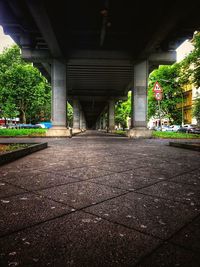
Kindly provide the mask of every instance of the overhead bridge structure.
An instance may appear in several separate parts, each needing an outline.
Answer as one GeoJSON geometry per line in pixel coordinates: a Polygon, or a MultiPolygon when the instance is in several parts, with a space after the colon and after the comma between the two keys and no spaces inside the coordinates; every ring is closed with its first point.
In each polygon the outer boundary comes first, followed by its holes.
{"type": "Polygon", "coordinates": [[[114,110],[115,102],[120,99],[125,99],[129,90],[133,91],[132,129],[129,135],[149,135],[146,129],[147,119],[147,81],[149,72],[161,64],[170,64],[176,61],[176,54],[175,50],[180,43],[187,38],[191,38],[195,30],[199,30],[200,24],[198,1],[190,3],[178,0],[170,1],[139,1],[127,0],[123,1],[113,0],[63,0],[58,1],[40,0],[0,0],[0,23],[3,27],[6,34],[10,35],[21,48],[23,58],[33,62],[52,83],[52,117],[53,127],[49,133],[51,135],[68,135],[66,112],[66,102],[68,101],[73,104],[74,111],[73,128],[78,130],[82,128],[106,127],[106,122],[102,120],[102,114],[108,112],[108,117],[107,121],[109,130],[114,130],[114,110]]]}

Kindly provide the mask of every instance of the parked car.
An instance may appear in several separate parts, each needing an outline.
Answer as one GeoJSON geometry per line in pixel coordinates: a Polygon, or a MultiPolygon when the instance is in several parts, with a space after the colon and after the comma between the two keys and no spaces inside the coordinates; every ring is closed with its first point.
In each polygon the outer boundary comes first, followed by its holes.
{"type": "Polygon", "coordinates": [[[195,133],[199,131],[197,130],[195,131],[194,129],[198,129],[200,128],[196,126],[198,125],[190,124],[187,124],[183,125],[183,126],[179,128],[177,132],[190,133],[195,133]]]}
{"type": "Polygon", "coordinates": [[[186,124],[182,126],[184,127],[182,128],[187,128],[188,129],[193,128],[198,126],[194,124],[186,124]]]}
{"type": "Polygon", "coordinates": [[[14,129],[17,128],[17,124],[8,124],[7,123],[6,128],[10,129],[14,129]]]}
{"type": "Polygon", "coordinates": [[[8,128],[4,125],[0,125],[0,129],[5,129],[8,128]]]}
{"type": "Polygon", "coordinates": [[[23,129],[28,129],[39,128],[43,128],[39,125],[27,124],[18,124],[18,128],[23,129]]]}
{"type": "Polygon", "coordinates": [[[188,129],[183,127],[181,127],[176,131],[182,133],[187,133],[188,131],[188,129]]]}
{"type": "Polygon", "coordinates": [[[179,128],[180,130],[181,125],[171,125],[170,127],[172,132],[177,132],[178,130],[179,128]]]}
{"type": "Polygon", "coordinates": [[[39,124],[45,127],[42,128],[47,128],[48,129],[52,127],[52,122],[40,122],[39,124]]]}
{"type": "Polygon", "coordinates": [[[188,133],[199,134],[200,134],[200,127],[192,127],[194,128],[190,127],[192,128],[188,129],[188,133]]]}
{"type": "Polygon", "coordinates": [[[155,127],[154,130],[157,131],[171,131],[171,130],[170,126],[166,125],[162,125],[162,129],[160,126],[155,127]]]}
{"type": "Polygon", "coordinates": [[[35,126],[37,126],[39,128],[46,128],[44,124],[35,124],[35,126]]]}
{"type": "Polygon", "coordinates": [[[162,127],[162,131],[168,131],[166,132],[170,131],[171,131],[171,130],[170,126],[167,125],[163,125],[162,127]]]}

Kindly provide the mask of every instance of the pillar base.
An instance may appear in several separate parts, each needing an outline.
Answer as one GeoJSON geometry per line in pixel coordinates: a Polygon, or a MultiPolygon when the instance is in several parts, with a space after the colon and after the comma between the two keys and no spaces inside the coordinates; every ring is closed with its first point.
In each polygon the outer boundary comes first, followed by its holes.
{"type": "Polygon", "coordinates": [[[115,133],[116,130],[112,129],[113,130],[110,129],[106,132],[111,133],[115,133]]]}
{"type": "Polygon", "coordinates": [[[65,127],[61,127],[55,126],[51,128],[47,131],[46,136],[49,137],[71,137],[72,135],[72,130],[65,127]]]}
{"type": "Polygon", "coordinates": [[[152,131],[144,127],[138,127],[130,129],[127,133],[128,137],[133,138],[151,138],[152,136],[152,131]]]}
{"type": "Polygon", "coordinates": [[[72,128],[72,134],[78,134],[82,132],[82,130],[78,128],[72,128]]]}
{"type": "Polygon", "coordinates": [[[110,133],[114,133],[115,131],[115,126],[110,126],[109,128],[108,126],[108,130],[110,133]]]}

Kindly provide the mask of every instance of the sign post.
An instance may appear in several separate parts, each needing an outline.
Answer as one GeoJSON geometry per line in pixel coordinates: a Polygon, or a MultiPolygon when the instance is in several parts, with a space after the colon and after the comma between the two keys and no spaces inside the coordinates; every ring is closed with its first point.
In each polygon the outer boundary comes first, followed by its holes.
{"type": "Polygon", "coordinates": [[[159,118],[161,130],[162,132],[162,128],[161,113],[160,102],[162,99],[163,94],[163,90],[159,83],[156,81],[155,85],[154,83],[154,87],[153,89],[155,98],[158,102],[159,116],[159,118]]]}

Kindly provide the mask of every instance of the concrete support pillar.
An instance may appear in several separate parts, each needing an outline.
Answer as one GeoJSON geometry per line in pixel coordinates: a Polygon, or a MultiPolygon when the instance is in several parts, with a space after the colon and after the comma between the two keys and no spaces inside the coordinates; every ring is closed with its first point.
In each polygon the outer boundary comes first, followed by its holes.
{"type": "Polygon", "coordinates": [[[103,130],[105,130],[107,125],[106,124],[106,119],[104,115],[103,114],[102,121],[102,126],[103,130]]]}
{"type": "Polygon", "coordinates": [[[84,128],[83,127],[83,113],[81,107],[80,109],[80,129],[84,128]]]}
{"type": "Polygon", "coordinates": [[[79,101],[76,99],[74,99],[73,102],[73,131],[78,131],[76,130],[80,131],[80,108],[79,101]]]}
{"type": "Polygon", "coordinates": [[[134,88],[132,92],[132,124],[132,129],[129,131],[128,136],[133,137],[148,137],[152,134],[151,133],[147,128],[147,95],[148,71],[148,61],[146,60],[141,62],[134,66],[134,88]]]}
{"type": "Polygon", "coordinates": [[[58,60],[54,59],[52,65],[51,71],[52,89],[52,110],[51,108],[52,116],[52,122],[53,126],[47,133],[48,136],[68,136],[70,135],[70,131],[66,128],[67,112],[66,90],[66,64],[58,60]]]}
{"type": "Polygon", "coordinates": [[[102,114],[99,118],[99,129],[102,130],[102,114]]]}
{"type": "Polygon", "coordinates": [[[109,100],[109,110],[108,114],[109,118],[108,120],[109,124],[109,131],[113,131],[115,128],[115,101],[113,100],[109,100]]]}
{"type": "Polygon", "coordinates": [[[101,115],[99,118],[99,129],[101,130],[102,129],[101,122],[101,115]]]}
{"type": "Polygon", "coordinates": [[[82,129],[85,130],[86,130],[86,121],[84,113],[82,113],[83,117],[82,118],[82,129]]]}
{"type": "Polygon", "coordinates": [[[82,130],[86,130],[86,123],[84,114],[81,108],[80,110],[80,129],[82,130]]]}

